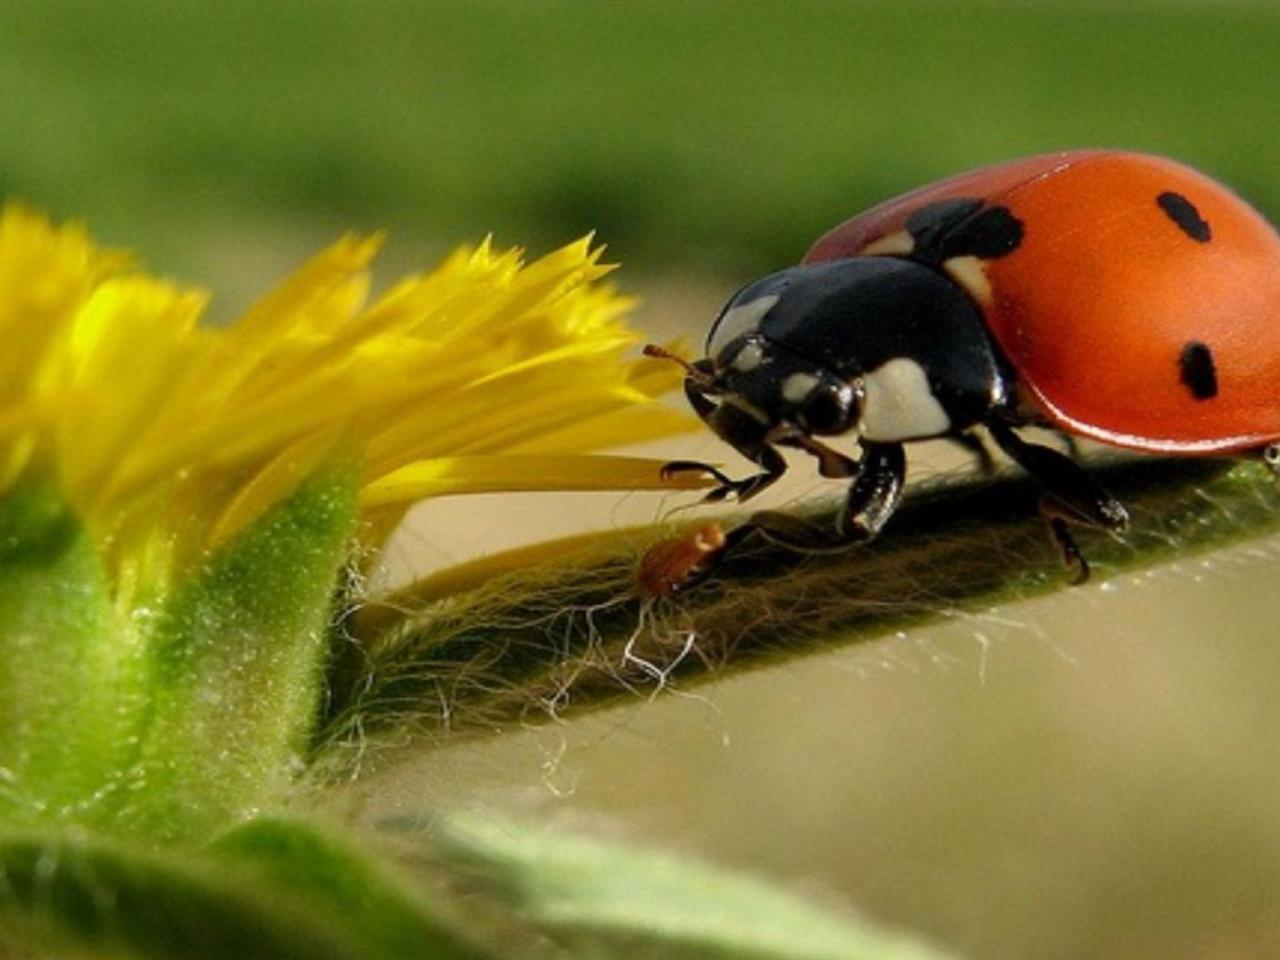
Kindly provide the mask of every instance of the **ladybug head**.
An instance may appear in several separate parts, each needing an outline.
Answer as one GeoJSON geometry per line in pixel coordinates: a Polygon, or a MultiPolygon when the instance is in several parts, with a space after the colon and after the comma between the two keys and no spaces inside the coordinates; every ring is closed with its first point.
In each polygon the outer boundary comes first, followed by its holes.
{"type": "Polygon", "coordinates": [[[745,286],[725,305],[711,329],[706,344],[707,358],[696,365],[689,388],[719,398],[720,404],[707,420],[715,431],[729,441],[760,440],[768,443],[782,434],[799,432],[808,435],[836,435],[848,432],[859,423],[864,396],[861,380],[840,375],[819,355],[810,355],[769,334],[770,320],[787,313],[805,300],[809,268],[799,267],[778,272],[745,286]]]}
{"type": "Polygon", "coordinates": [[[854,431],[867,440],[898,441],[941,435],[978,421],[1005,396],[1005,384],[979,311],[962,288],[929,267],[898,257],[855,257],[788,268],[747,285],[728,302],[709,331],[705,359],[690,366],[686,388],[695,405],[719,435],[734,444],[777,441],[796,434],[833,436],[854,431]]]}
{"type": "MultiPolygon", "coordinates": [[[[856,426],[860,417],[863,395],[861,381],[842,378],[824,366],[756,333],[749,332],[732,338],[707,360],[710,376],[703,392],[720,397],[720,407],[710,420],[714,428],[720,420],[741,424],[744,420],[755,421],[762,433],[799,431],[809,435],[835,435],[845,433],[856,426]]],[[[740,425],[734,432],[741,436],[740,425]]]]}

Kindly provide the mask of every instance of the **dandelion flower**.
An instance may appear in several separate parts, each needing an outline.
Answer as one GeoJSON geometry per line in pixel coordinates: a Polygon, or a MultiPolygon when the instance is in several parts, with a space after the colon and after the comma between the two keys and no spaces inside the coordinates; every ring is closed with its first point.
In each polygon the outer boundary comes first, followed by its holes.
{"type": "Polygon", "coordinates": [[[300,754],[320,690],[330,598],[353,542],[376,549],[411,504],[425,497],[500,490],[659,488],[658,462],[589,452],[684,430],[688,420],[653,399],[675,384],[664,364],[628,357],[637,339],[623,321],[631,302],[598,281],[609,271],[588,237],[526,264],[519,250],[461,249],[429,273],[408,277],[370,301],[370,267],[382,238],[348,236],[318,254],[229,326],[201,325],[207,294],[146,275],[124,254],[98,249],[79,226],[55,226],[28,209],[10,204],[0,217],[0,513],[0,638],[10,670],[0,681],[0,718],[18,732],[0,745],[0,782],[19,785],[1,799],[36,820],[55,809],[94,822],[129,822],[172,833],[236,814],[269,794],[300,754]]]}

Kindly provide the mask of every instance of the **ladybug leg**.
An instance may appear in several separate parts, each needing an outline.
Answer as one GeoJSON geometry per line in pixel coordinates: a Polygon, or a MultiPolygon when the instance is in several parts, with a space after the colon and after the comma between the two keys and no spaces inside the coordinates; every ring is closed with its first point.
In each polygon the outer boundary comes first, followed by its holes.
{"type": "MultiPolygon", "coordinates": [[[[690,472],[700,472],[708,474],[724,487],[730,487],[736,482],[712,465],[700,461],[684,460],[673,460],[662,466],[661,475],[666,478],[679,473],[690,472]]],[[[691,407],[704,423],[710,424],[712,417],[718,408],[717,404],[708,399],[700,382],[691,376],[684,381],[684,392],[691,407]]]]}
{"type": "Polygon", "coordinates": [[[839,479],[859,476],[862,468],[861,463],[802,433],[797,434],[776,440],[779,444],[801,449],[815,457],[818,461],[820,475],[827,478],[839,479]]]}
{"type": "Polygon", "coordinates": [[[709,475],[720,484],[704,496],[704,502],[720,502],[735,494],[739,503],[748,500],[775,482],[787,469],[786,462],[777,450],[767,444],[761,443],[750,448],[735,445],[736,450],[763,467],[763,471],[737,481],[712,465],[700,461],[684,460],[671,461],[663,465],[661,474],[665,479],[678,473],[699,472],[709,475]]]}
{"type": "Polygon", "coordinates": [[[987,424],[993,437],[1002,449],[1028,472],[1046,492],[1041,511],[1066,564],[1078,571],[1074,582],[1081,583],[1088,579],[1089,567],[1068,528],[1069,523],[1117,532],[1127,529],[1129,517],[1125,507],[1093,480],[1086,470],[1066,455],[1050,448],[1024,441],[1005,423],[994,421],[987,424]]]}
{"type": "Polygon", "coordinates": [[[1060,431],[1058,436],[1064,446],[1066,455],[1071,459],[1078,462],[1081,458],[1082,452],[1079,444],[1075,437],[1068,433],[1060,431]]]}
{"type": "Polygon", "coordinates": [[[772,484],[787,471],[787,463],[780,453],[772,446],[764,442],[747,442],[737,443],[730,441],[737,451],[763,468],[761,472],[738,480],[725,483],[710,492],[704,499],[709,502],[716,502],[734,494],[739,502],[744,502],[762,491],[772,484]]]}
{"type": "Polygon", "coordinates": [[[705,384],[691,375],[685,380],[684,388],[687,399],[696,414],[719,436],[745,457],[763,468],[763,472],[738,480],[733,479],[712,465],[700,461],[677,460],[666,463],[661,472],[664,478],[680,473],[699,472],[708,474],[720,484],[703,498],[708,502],[718,502],[736,494],[738,501],[742,502],[757,494],[777,480],[787,469],[786,461],[771,445],[761,438],[758,424],[743,415],[735,416],[732,409],[727,411],[707,397],[705,384]]]}
{"type": "Polygon", "coordinates": [[[731,487],[737,482],[713,465],[701,461],[687,460],[672,460],[663,465],[660,472],[662,477],[666,479],[681,473],[696,472],[704,473],[712,477],[723,487],[731,487]]]}
{"type": "Polygon", "coordinates": [[[1068,524],[1069,517],[1063,514],[1060,508],[1052,498],[1047,496],[1040,501],[1040,512],[1046,522],[1051,538],[1058,550],[1065,566],[1074,569],[1075,573],[1071,580],[1072,585],[1080,585],[1088,581],[1092,571],[1088,562],[1070,531],[1068,524]]]}
{"type": "Polygon", "coordinates": [[[850,487],[837,528],[840,536],[848,543],[864,542],[873,538],[892,514],[900,501],[906,478],[906,458],[902,443],[877,443],[865,442],[861,473],[850,487]]]}
{"type": "Polygon", "coordinates": [[[977,462],[979,472],[986,477],[993,476],[997,471],[996,460],[981,437],[973,433],[965,432],[955,434],[945,438],[973,455],[977,462]]]}
{"type": "Polygon", "coordinates": [[[1259,454],[1264,463],[1276,478],[1280,478],[1280,443],[1273,443],[1260,448],[1259,454]]]}
{"type": "Polygon", "coordinates": [[[863,442],[863,459],[855,464],[858,469],[856,477],[850,487],[835,532],[829,532],[816,525],[790,515],[768,511],[757,513],[748,522],[768,538],[793,549],[810,552],[838,550],[873,539],[892,514],[900,499],[905,484],[906,460],[902,444],[863,442]]]}

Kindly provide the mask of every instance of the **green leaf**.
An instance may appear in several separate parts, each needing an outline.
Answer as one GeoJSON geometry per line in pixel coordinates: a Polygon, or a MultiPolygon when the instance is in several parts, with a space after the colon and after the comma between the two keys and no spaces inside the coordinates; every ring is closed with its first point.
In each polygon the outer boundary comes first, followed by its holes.
{"type": "Polygon", "coordinates": [[[10,823],[69,818],[86,820],[111,807],[122,788],[141,719],[143,672],[141,644],[134,624],[118,620],[111,603],[107,576],[95,544],[51,485],[29,483],[0,496],[0,703],[0,819],[10,823]]]}
{"type": "Polygon", "coordinates": [[[88,836],[45,837],[12,835],[0,837],[0,926],[14,945],[56,957],[73,950],[78,955],[174,960],[223,957],[239,960],[361,960],[367,955],[320,910],[248,871],[233,871],[220,864],[150,853],[88,836]]]}
{"type": "Polygon", "coordinates": [[[352,942],[360,944],[362,957],[372,960],[426,957],[455,960],[480,960],[494,955],[482,950],[459,931],[459,922],[430,909],[410,879],[334,834],[304,823],[265,818],[231,830],[216,843],[215,850],[230,862],[239,862],[268,880],[283,885],[338,924],[352,942]]]}
{"type": "Polygon", "coordinates": [[[950,955],[909,936],[825,912],[804,901],[759,882],[668,855],[523,829],[489,819],[458,817],[441,822],[430,856],[469,876],[471,885],[480,895],[495,898],[568,949],[574,958],[662,958],[666,960],[937,960],[950,955]]]}

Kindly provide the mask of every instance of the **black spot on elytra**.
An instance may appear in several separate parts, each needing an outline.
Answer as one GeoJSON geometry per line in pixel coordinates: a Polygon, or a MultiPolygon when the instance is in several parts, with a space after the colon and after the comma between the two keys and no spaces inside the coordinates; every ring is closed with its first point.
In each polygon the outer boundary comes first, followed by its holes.
{"type": "Polygon", "coordinates": [[[912,236],[918,240],[944,233],[957,227],[981,208],[984,202],[978,198],[954,198],[926,205],[913,212],[905,222],[905,226],[912,236]]]}
{"type": "Polygon", "coordinates": [[[1215,397],[1218,392],[1216,372],[1212,354],[1208,346],[1198,341],[1191,341],[1184,346],[1179,359],[1181,381],[1190,391],[1193,397],[1198,400],[1206,400],[1215,397]]]}
{"type": "Polygon", "coordinates": [[[1196,207],[1184,196],[1176,192],[1166,191],[1156,198],[1157,204],[1186,235],[1197,242],[1206,243],[1211,239],[1211,227],[1201,216],[1196,207]]]}
{"type": "Polygon", "coordinates": [[[913,240],[912,257],[925,262],[937,264],[954,257],[973,256],[984,259],[998,258],[1012,252],[1021,242],[1024,231],[1023,224],[1004,206],[986,206],[979,198],[957,198],[928,205],[914,212],[904,223],[913,240]]]}
{"type": "Polygon", "coordinates": [[[1024,233],[1023,222],[1014,217],[1006,206],[993,206],[985,209],[973,217],[965,224],[955,242],[960,249],[951,255],[971,255],[986,259],[1001,257],[1014,251],[1021,243],[1024,233]]]}

